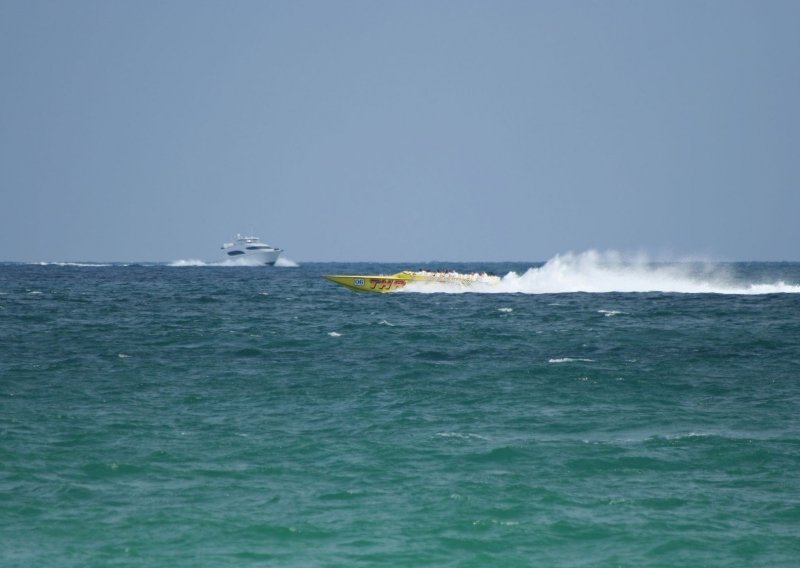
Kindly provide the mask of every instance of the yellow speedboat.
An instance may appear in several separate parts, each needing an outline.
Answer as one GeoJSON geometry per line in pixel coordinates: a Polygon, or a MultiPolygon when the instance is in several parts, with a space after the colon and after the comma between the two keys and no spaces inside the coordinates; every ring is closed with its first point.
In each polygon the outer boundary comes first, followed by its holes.
{"type": "Polygon", "coordinates": [[[500,281],[499,277],[482,273],[433,272],[422,270],[420,271],[404,271],[391,275],[325,275],[326,279],[356,291],[363,292],[385,293],[398,291],[406,287],[411,282],[438,284],[449,284],[464,287],[477,283],[488,284],[496,284],[500,281]]]}

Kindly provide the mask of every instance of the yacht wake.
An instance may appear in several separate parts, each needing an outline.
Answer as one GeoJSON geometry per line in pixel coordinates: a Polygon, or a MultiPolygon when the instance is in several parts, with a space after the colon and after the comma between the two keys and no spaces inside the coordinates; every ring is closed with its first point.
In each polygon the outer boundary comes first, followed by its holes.
{"type": "MultiPolygon", "coordinates": [[[[219,261],[205,261],[197,259],[182,259],[176,260],[168,264],[168,266],[175,267],[264,267],[265,265],[252,259],[244,258],[237,258],[233,259],[226,259],[219,261]]],[[[299,267],[299,264],[287,258],[279,257],[274,266],[280,268],[299,267]]]]}

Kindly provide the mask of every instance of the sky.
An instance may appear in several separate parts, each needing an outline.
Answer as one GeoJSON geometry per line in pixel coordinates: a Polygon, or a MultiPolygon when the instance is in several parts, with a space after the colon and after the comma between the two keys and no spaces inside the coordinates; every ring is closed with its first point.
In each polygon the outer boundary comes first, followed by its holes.
{"type": "Polygon", "coordinates": [[[567,251],[613,250],[668,258],[800,261],[800,2],[677,1],[390,1],[0,0],[0,261],[163,261],[219,258],[221,244],[239,232],[254,232],[296,261],[542,261],[567,251]]]}

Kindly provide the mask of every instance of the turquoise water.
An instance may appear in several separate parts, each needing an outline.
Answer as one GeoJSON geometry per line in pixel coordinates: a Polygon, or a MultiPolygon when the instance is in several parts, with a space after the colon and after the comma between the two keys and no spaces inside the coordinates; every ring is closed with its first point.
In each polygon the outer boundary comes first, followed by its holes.
{"type": "Polygon", "coordinates": [[[320,278],[323,273],[391,272],[407,266],[312,264],[294,268],[30,265],[0,264],[0,566],[798,566],[800,550],[800,264],[605,266],[586,257],[560,260],[526,273],[529,264],[449,265],[460,270],[487,269],[506,275],[503,293],[440,293],[356,294],[320,278]],[[589,287],[637,292],[568,292],[589,287]],[[716,293],[681,293],[692,288],[716,293]]]}

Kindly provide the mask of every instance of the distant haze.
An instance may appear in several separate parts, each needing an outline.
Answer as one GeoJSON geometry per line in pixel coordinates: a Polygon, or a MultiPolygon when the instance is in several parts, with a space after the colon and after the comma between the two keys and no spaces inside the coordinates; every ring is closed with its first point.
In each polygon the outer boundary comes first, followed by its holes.
{"type": "Polygon", "coordinates": [[[296,261],[545,260],[558,253],[596,249],[732,260],[800,260],[800,2],[593,2],[439,1],[383,2],[21,1],[0,1],[0,261],[164,261],[218,258],[220,244],[239,232],[252,231],[296,261]]]}

